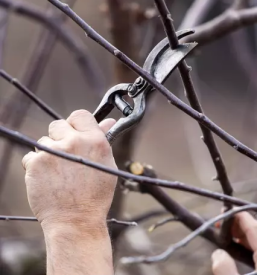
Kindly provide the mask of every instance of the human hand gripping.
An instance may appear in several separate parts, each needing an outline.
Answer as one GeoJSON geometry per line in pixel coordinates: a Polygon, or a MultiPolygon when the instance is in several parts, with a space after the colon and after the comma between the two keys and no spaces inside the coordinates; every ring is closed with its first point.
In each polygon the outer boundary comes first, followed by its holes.
{"type": "MultiPolygon", "coordinates": [[[[116,177],[70,161],[54,156],[42,151],[31,152],[24,156],[22,163],[26,172],[25,178],[28,200],[32,211],[42,226],[45,238],[47,251],[47,275],[83,274],[106,275],[113,274],[111,245],[106,224],[106,218],[112,202],[117,181],[116,177]]],[[[61,120],[52,122],[49,127],[49,136],[43,137],[37,142],[52,149],[58,150],[77,155],[102,164],[112,168],[116,167],[111,148],[105,136],[109,129],[114,125],[115,121],[111,119],[105,120],[98,125],[92,114],[84,110],[80,110],[72,113],[67,120],[61,120]]]]}

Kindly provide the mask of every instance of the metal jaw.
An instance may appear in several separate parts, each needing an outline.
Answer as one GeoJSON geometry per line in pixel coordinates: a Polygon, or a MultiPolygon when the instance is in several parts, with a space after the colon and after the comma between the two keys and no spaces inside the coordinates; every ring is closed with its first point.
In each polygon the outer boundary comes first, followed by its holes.
{"type": "MultiPolygon", "coordinates": [[[[146,97],[149,92],[154,90],[152,86],[147,83],[143,78],[139,77],[133,84],[120,84],[113,87],[106,93],[98,107],[94,113],[97,122],[101,121],[116,107],[123,113],[124,117],[120,118],[114,126],[109,131],[106,136],[111,146],[116,139],[116,138],[125,133],[140,122],[144,115],[146,107],[146,97]],[[129,103],[125,101],[123,97],[126,95],[130,96],[133,100],[134,105],[132,108],[129,103]]],[[[157,45],[148,56],[144,64],[143,69],[153,76],[158,82],[163,83],[191,51],[196,47],[197,43],[191,43],[181,44],[175,49],[171,51],[167,37],[157,44],[157,45]]],[[[178,40],[195,32],[191,30],[184,30],[177,32],[178,40]]]]}

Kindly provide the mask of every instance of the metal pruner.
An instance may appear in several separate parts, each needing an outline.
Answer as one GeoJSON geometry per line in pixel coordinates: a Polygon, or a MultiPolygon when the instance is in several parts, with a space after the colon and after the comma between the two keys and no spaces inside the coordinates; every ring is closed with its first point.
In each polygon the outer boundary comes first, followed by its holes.
{"type": "MultiPolygon", "coordinates": [[[[141,77],[138,77],[133,84],[129,83],[119,84],[113,87],[107,91],[98,107],[94,113],[94,115],[98,123],[102,121],[113,109],[115,107],[122,112],[124,117],[120,118],[114,126],[109,131],[106,136],[111,146],[117,138],[140,122],[144,115],[146,107],[146,96],[155,89],[141,77]],[[133,106],[130,105],[123,97],[127,95],[133,100],[133,106]]],[[[196,47],[197,43],[190,43],[180,44],[176,49],[172,50],[169,45],[169,40],[165,38],[155,46],[155,47],[148,56],[144,64],[143,69],[153,76],[159,83],[164,83],[168,77],[177,67],[192,50],[196,47]]],[[[178,39],[180,39],[195,32],[192,30],[185,30],[176,32],[178,39]]]]}

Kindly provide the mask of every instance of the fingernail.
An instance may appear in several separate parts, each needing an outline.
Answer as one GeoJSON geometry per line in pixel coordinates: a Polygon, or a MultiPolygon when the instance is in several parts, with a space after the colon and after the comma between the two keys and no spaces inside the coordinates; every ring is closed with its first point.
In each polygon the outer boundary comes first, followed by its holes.
{"type": "Polygon", "coordinates": [[[221,249],[217,249],[217,250],[213,252],[212,257],[212,261],[214,262],[215,261],[219,261],[222,256],[224,255],[224,251],[221,249]]]}

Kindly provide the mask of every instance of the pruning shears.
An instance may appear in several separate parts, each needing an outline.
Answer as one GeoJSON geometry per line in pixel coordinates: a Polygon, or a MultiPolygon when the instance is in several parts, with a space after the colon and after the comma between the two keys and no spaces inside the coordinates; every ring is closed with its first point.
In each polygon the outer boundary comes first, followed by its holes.
{"type": "MultiPolygon", "coordinates": [[[[98,123],[102,121],[115,107],[122,112],[124,117],[120,118],[114,126],[109,131],[106,136],[111,146],[115,140],[120,136],[140,122],[144,115],[146,107],[146,96],[155,89],[141,77],[138,77],[134,83],[124,83],[114,86],[106,92],[101,102],[94,113],[94,115],[98,123]],[[132,99],[134,104],[133,107],[122,97],[128,96],[132,99]]],[[[160,83],[164,83],[167,78],[196,46],[198,43],[190,43],[180,44],[177,48],[172,50],[169,45],[169,40],[165,38],[155,46],[148,56],[144,64],[143,69],[150,74],[160,83]]],[[[183,30],[176,33],[178,39],[180,39],[195,32],[192,30],[183,30]]]]}

